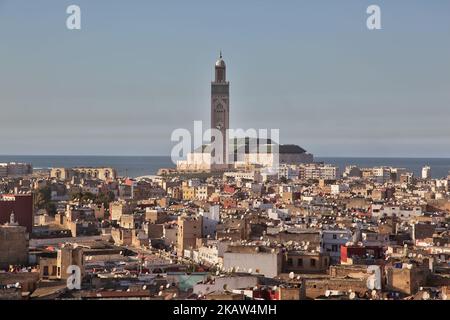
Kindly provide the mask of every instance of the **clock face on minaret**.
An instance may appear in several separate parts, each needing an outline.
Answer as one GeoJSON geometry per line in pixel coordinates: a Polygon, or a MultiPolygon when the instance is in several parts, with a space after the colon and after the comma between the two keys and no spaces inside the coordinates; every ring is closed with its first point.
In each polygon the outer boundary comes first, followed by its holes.
{"type": "MultiPolygon", "coordinates": [[[[215,65],[215,79],[211,85],[211,128],[220,130],[222,134],[223,142],[225,142],[226,132],[229,128],[229,82],[226,81],[226,64],[222,58],[222,54],[221,54],[215,65]]],[[[225,152],[225,146],[224,149],[225,152]]]]}

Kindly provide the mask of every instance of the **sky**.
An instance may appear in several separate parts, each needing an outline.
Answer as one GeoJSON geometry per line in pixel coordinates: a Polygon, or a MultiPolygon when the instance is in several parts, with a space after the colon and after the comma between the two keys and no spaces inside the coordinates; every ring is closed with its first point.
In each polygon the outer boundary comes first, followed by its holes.
{"type": "Polygon", "coordinates": [[[230,122],[232,128],[280,129],[281,143],[298,144],[316,156],[405,157],[450,157],[450,0],[370,0],[283,0],[148,0],[144,1],[84,0],[0,0],[0,154],[31,155],[168,155],[176,143],[170,140],[173,130],[180,128],[193,129],[194,120],[202,120],[207,128],[210,120],[210,84],[219,50],[223,51],[231,93],[230,122]],[[371,30],[366,27],[367,7],[373,4],[380,5],[382,30],[371,30]],[[81,7],[81,30],[68,30],[66,9],[71,3],[81,7]]]}

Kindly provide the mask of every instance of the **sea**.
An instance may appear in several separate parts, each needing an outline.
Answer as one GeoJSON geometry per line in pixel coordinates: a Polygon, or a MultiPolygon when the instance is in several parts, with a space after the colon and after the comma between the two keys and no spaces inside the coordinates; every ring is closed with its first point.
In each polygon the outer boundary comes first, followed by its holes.
{"type": "MultiPolygon", "coordinates": [[[[176,167],[169,156],[164,156],[36,156],[14,155],[0,155],[0,163],[11,162],[22,162],[31,163],[35,169],[48,169],[54,167],[97,167],[102,166],[115,168],[120,176],[137,177],[156,174],[159,168],[163,168],[176,167]]],[[[448,176],[450,169],[450,158],[368,158],[346,157],[316,157],[314,161],[332,164],[338,166],[342,173],[346,165],[355,165],[361,167],[390,166],[400,168],[405,168],[416,176],[420,176],[422,167],[427,165],[431,167],[431,174],[433,178],[442,178],[448,176]]]]}

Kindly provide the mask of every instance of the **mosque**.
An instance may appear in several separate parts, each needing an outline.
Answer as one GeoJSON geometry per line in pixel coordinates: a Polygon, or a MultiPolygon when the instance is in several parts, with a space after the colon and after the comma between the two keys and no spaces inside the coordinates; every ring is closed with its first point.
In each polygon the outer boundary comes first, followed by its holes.
{"type": "Polygon", "coordinates": [[[211,138],[211,143],[202,146],[187,154],[186,160],[181,160],[177,162],[177,171],[201,172],[222,171],[251,166],[265,168],[269,167],[274,168],[281,164],[290,164],[313,163],[313,155],[297,145],[282,145],[269,138],[251,138],[247,136],[235,137],[230,138],[227,134],[230,128],[229,115],[230,117],[230,84],[227,80],[226,75],[226,65],[221,52],[219,58],[215,64],[215,78],[211,85],[211,128],[217,130],[219,139],[213,136],[211,138]],[[220,157],[215,154],[216,150],[222,153],[220,157]],[[214,147],[220,143],[221,148],[214,147]],[[221,161],[217,161],[218,157],[221,161]]]}

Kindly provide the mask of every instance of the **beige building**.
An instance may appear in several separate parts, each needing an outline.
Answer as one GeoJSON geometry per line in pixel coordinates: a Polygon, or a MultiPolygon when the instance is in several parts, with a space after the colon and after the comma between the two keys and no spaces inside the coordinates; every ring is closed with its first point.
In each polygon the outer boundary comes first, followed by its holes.
{"type": "Polygon", "coordinates": [[[183,200],[187,201],[191,201],[195,199],[195,187],[183,186],[182,189],[182,196],[183,200]]]}
{"type": "Polygon", "coordinates": [[[67,271],[68,267],[74,265],[80,267],[81,271],[81,277],[84,273],[83,248],[73,244],[65,244],[56,251],[56,256],[52,257],[41,257],[39,260],[40,271],[41,279],[49,279],[53,280],[60,279],[66,280],[70,275],[67,271]]]}
{"type": "Polygon", "coordinates": [[[294,251],[290,251],[286,253],[285,252],[285,256],[283,268],[283,272],[287,273],[291,272],[305,274],[326,273],[330,264],[330,258],[328,254],[318,252],[294,251]]]}
{"type": "Polygon", "coordinates": [[[133,239],[133,232],[135,232],[135,230],[134,229],[114,228],[111,231],[111,236],[113,239],[115,244],[120,246],[125,245],[132,245],[133,239]]]}
{"type": "Polygon", "coordinates": [[[178,219],[177,245],[177,254],[182,257],[185,249],[190,249],[196,247],[196,240],[202,237],[202,220],[195,217],[180,216],[178,219]]]}
{"type": "Polygon", "coordinates": [[[28,245],[29,237],[25,227],[20,226],[14,222],[3,225],[0,225],[0,268],[7,268],[11,265],[26,265],[28,262],[28,245]]]}
{"type": "Polygon", "coordinates": [[[116,221],[120,221],[123,214],[130,214],[132,213],[132,209],[131,205],[124,201],[117,201],[110,203],[110,204],[109,208],[111,220],[116,221]]]}
{"type": "Polygon", "coordinates": [[[198,200],[207,201],[212,194],[213,194],[215,190],[214,186],[206,185],[201,185],[197,187],[195,193],[195,198],[198,200]]]}

